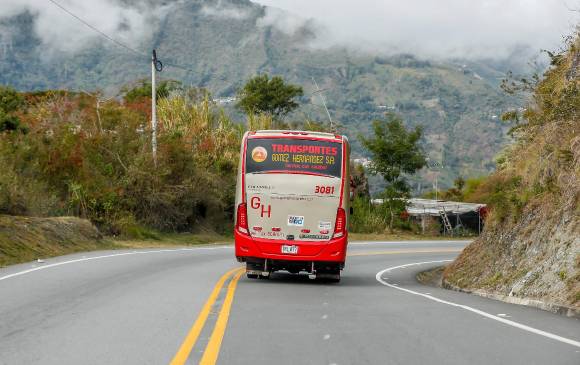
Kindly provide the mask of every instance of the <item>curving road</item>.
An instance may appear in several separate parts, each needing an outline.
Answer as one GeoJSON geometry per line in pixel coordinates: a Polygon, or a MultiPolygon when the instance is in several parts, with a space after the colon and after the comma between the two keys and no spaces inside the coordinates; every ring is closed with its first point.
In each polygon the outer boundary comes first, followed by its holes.
{"type": "Polygon", "coordinates": [[[311,281],[305,277],[277,274],[269,280],[250,280],[241,275],[230,246],[179,249],[97,252],[73,255],[0,269],[0,364],[196,364],[390,364],[580,364],[580,321],[542,311],[421,285],[415,279],[416,273],[455,258],[466,242],[415,242],[354,243],[349,247],[350,253],[341,283],[333,284],[311,281]]]}

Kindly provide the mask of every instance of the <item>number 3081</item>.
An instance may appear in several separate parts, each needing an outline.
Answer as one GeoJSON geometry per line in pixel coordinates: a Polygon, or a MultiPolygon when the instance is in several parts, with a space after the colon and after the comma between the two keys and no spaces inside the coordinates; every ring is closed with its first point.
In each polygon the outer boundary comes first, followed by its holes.
{"type": "Polygon", "coordinates": [[[315,193],[320,194],[334,194],[335,190],[335,187],[333,186],[316,186],[315,189],[315,193]]]}

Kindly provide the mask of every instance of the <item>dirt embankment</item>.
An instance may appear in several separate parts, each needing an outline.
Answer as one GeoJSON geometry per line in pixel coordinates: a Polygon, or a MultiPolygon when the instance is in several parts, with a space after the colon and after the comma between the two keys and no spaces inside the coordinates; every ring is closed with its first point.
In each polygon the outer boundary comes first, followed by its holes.
{"type": "Polygon", "coordinates": [[[542,136],[531,142],[537,142],[536,147],[546,145],[537,139],[549,142],[568,142],[558,146],[564,149],[568,147],[573,153],[574,167],[570,169],[563,169],[544,161],[544,168],[551,169],[546,176],[553,178],[552,192],[537,196],[524,205],[516,221],[505,220],[490,224],[479,238],[469,245],[455,261],[445,269],[443,283],[448,285],[472,291],[483,291],[498,296],[512,297],[539,301],[547,305],[566,306],[580,310],[580,135],[580,126],[557,124],[545,127],[542,136]]]}
{"type": "Polygon", "coordinates": [[[94,225],[86,220],[74,217],[36,218],[0,215],[0,267],[12,264],[76,252],[107,248],[111,245],[102,236],[94,225]]]}
{"type": "Polygon", "coordinates": [[[553,56],[552,66],[538,86],[524,117],[529,121],[516,129],[517,140],[498,162],[498,171],[488,178],[482,190],[482,196],[487,197],[492,209],[483,234],[465,249],[462,253],[443,273],[443,284],[449,286],[515,302],[528,303],[547,309],[568,307],[571,311],[580,314],[580,76],[575,72],[580,61],[580,38],[577,39],[567,54],[553,56]]]}

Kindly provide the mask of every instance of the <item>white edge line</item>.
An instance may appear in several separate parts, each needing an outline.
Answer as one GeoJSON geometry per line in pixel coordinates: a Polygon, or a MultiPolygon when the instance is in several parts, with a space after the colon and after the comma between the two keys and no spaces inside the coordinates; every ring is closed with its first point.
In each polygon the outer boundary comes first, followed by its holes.
{"type": "Polygon", "coordinates": [[[153,250],[145,251],[137,251],[127,252],[105,255],[90,257],[86,257],[78,259],[65,261],[37,267],[33,268],[10,274],[0,277],[0,281],[34,272],[68,264],[107,258],[131,255],[172,252],[188,251],[203,250],[208,250],[230,248],[230,246],[221,246],[217,247],[204,247],[192,248],[170,249],[153,250]]]}
{"type": "Polygon", "coordinates": [[[453,260],[440,260],[436,261],[432,261],[413,263],[391,267],[378,272],[376,275],[376,280],[382,284],[389,287],[406,292],[410,294],[417,295],[434,301],[463,309],[480,315],[487,318],[498,321],[513,327],[539,335],[580,348],[580,342],[570,339],[548,332],[531,327],[517,322],[500,317],[494,315],[469,306],[443,300],[436,297],[393,285],[383,280],[382,275],[393,270],[411,266],[435,263],[449,262],[453,260]]]}

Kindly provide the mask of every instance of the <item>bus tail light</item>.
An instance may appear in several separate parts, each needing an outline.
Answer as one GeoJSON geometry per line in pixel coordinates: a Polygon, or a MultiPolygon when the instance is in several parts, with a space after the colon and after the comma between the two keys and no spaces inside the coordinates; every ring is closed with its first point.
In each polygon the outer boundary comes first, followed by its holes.
{"type": "Polygon", "coordinates": [[[246,234],[248,234],[248,223],[247,210],[247,206],[245,203],[241,203],[240,205],[239,203],[237,210],[237,214],[236,229],[240,232],[246,234]]]}
{"type": "Polygon", "coordinates": [[[342,208],[338,208],[337,213],[333,238],[337,238],[341,237],[345,234],[346,230],[346,214],[344,209],[342,208]]]}

